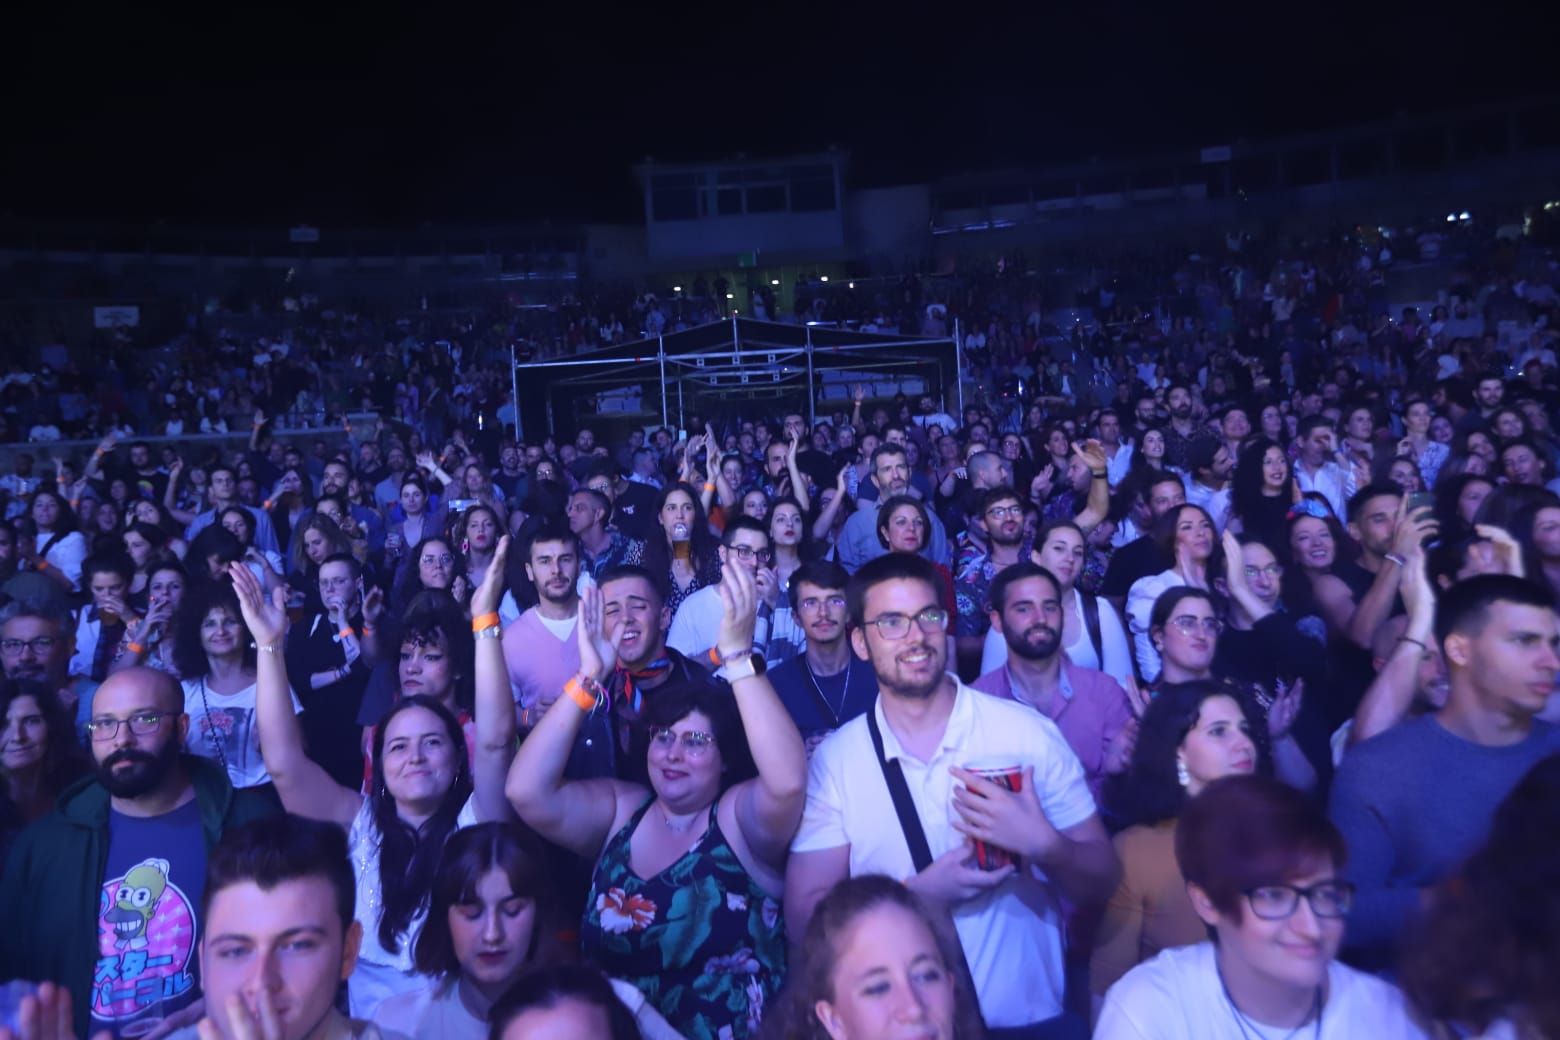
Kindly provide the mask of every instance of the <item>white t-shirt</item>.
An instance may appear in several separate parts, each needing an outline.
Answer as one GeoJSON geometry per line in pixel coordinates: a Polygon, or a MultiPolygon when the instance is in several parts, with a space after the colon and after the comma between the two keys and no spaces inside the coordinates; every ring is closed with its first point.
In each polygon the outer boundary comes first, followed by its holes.
{"type": "Polygon", "coordinates": [[[1318,1029],[1310,1026],[1300,1030],[1265,1028],[1248,1018],[1241,1022],[1224,993],[1217,973],[1213,944],[1207,943],[1169,949],[1131,970],[1109,989],[1093,1035],[1095,1040],[1249,1040],[1290,1035],[1325,1040],[1424,1040],[1426,1034],[1411,1020],[1401,993],[1391,984],[1333,961],[1328,970],[1328,995],[1318,1029]]]}
{"type": "MultiPolygon", "coordinates": [[[[934,859],[967,841],[950,823],[954,779],[949,767],[989,756],[1001,756],[1020,766],[1033,765],[1042,808],[1055,828],[1066,829],[1087,821],[1096,811],[1078,759],[1052,721],[1020,703],[990,697],[959,683],[940,751],[926,764],[906,753],[882,714],[881,700],[874,707],[887,758],[898,758],[934,859]]],[[[1029,876],[1013,876],[989,893],[959,905],[952,914],[987,1023],[994,1028],[1027,1025],[1060,1015],[1063,989],[1062,899],[1038,871],[1029,876]]],[[[863,715],[848,722],[820,743],[810,759],[806,809],[791,852],[808,852],[849,846],[850,876],[879,873],[903,880],[916,872],[863,715]]]]}
{"type": "MultiPolygon", "coordinates": [[[[229,780],[236,789],[268,784],[271,780],[259,747],[259,732],[256,715],[256,685],[252,683],[238,692],[226,694],[211,689],[204,678],[183,681],[185,712],[191,720],[185,744],[186,751],[220,765],[225,762],[229,780]]],[[[295,714],[303,710],[298,698],[289,690],[295,714]]]]}

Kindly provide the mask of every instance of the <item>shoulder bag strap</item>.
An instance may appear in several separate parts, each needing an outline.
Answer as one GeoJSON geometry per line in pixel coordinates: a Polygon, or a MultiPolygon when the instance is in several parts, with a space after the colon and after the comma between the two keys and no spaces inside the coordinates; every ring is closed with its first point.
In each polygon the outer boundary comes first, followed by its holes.
{"type": "Polygon", "coordinates": [[[1100,616],[1100,610],[1097,596],[1080,591],[1076,593],[1080,600],[1086,628],[1097,657],[1099,671],[1105,671],[1105,664],[1103,649],[1103,640],[1100,616]]]}
{"type": "Polygon", "coordinates": [[[874,707],[866,712],[867,723],[878,761],[890,794],[917,873],[924,870],[933,860],[925,834],[901,767],[897,759],[891,762],[886,759],[882,737],[876,718],[876,711],[874,707]]]}

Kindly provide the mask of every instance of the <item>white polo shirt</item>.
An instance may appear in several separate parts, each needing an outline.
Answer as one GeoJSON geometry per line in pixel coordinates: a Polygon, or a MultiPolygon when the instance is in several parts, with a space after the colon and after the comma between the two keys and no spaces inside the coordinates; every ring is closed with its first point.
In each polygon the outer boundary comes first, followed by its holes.
{"type": "MultiPolygon", "coordinates": [[[[882,714],[881,699],[874,707],[887,759],[898,758],[934,859],[966,841],[950,822],[955,781],[949,767],[987,756],[1000,756],[1020,766],[1033,765],[1042,808],[1055,828],[1064,829],[1081,824],[1096,812],[1080,763],[1053,722],[1024,705],[988,696],[959,683],[941,749],[927,764],[906,753],[882,714]]],[[[1063,973],[1061,897],[1037,870],[1030,876],[1015,876],[987,894],[959,905],[953,916],[987,1024],[994,1028],[1028,1025],[1062,1013],[1063,973]]],[[[850,876],[880,873],[903,881],[916,872],[863,715],[850,721],[824,740],[811,756],[805,813],[791,849],[794,854],[850,846],[850,876]]]]}

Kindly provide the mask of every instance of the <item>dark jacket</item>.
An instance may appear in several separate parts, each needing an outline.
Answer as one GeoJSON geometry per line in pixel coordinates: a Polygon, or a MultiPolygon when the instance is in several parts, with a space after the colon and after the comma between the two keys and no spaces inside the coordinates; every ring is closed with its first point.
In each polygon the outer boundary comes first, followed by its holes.
{"type": "MultiPolygon", "coordinates": [[[[571,780],[613,778],[649,786],[646,756],[649,745],[648,727],[639,711],[633,710],[624,692],[624,675],[619,670],[607,679],[610,704],[589,714],[576,737],[565,771],[565,777],[571,780]]],[[[641,693],[645,700],[684,685],[711,685],[723,682],[708,670],[667,646],[663,652],[672,663],[665,683],[641,693]]]]}
{"type": "MultiPolygon", "coordinates": [[[[90,992],[98,951],[99,895],[108,861],[110,796],[94,774],[77,781],[62,792],[54,809],[21,833],[10,850],[0,888],[0,977],[55,982],[69,987],[77,1030],[83,1037],[90,1023],[90,992]]],[[[232,789],[222,768],[203,759],[182,754],[181,761],[194,786],[207,853],[227,829],[280,810],[276,800],[261,792],[232,789]]]]}

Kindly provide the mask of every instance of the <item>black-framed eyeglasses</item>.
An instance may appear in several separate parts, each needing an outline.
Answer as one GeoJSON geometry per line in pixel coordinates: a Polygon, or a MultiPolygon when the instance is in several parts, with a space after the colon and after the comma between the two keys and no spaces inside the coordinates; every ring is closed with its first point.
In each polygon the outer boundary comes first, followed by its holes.
{"type": "Polygon", "coordinates": [[[57,637],[47,636],[39,636],[28,640],[18,639],[10,639],[0,640],[0,652],[8,656],[19,656],[25,648],[29,648],[37,655],[41,656],[50,652],[56,643],[60,641],[57,637]]]}
{"type": "Polygon", "coordinates": [[[132,734],[140,736],[150,735],[158,731],[164,719],[170,716],[168,712],[141,712],[123,720],[105,716],[91,719],[85,725],[92,740],[110,740],[117,737],[121,726],[128,724],[132,734]]]}
{"type": "Polygon", "coordinates": [[[1023,506],[1016,504],[1002,506],[994,506],[987,509],[985,515],[994,519],[1019,518],[1023,516],[1023,506]]]}
{"type": "Polygon", "coordinates": [[[1254,578],[1260,575],[1275,579],[1280,578],[1283,573],[1283,567],[1275,562],[1262,567],[1244,566],[1244,573],[1247,578],[1254,578]]]}
{"type": "Polygon", "coordinates": [[[1284,884],[1265,885],[1245,891],[1244,894],[1254,914],[1263,920],[1283,920],[1293,915],[1303,896],[1316,918],[1335,919],[1347,916],[1351,911],[1356,887],[1347,881],[1329,880],[1306,887],[1284,884]]]}
{"type": "Polygon", "coordinates": [[[919,626],[922,632],[928,635],[936,635],[945,631],[949,620],[948,612],[940,607],[927,607],[913,617],[895,613],[882,615],[875,619],[866,619],[865,624],[877,627],[881,637],[887,640],[895,640],[902,639],[908,634],[912,620],[919,626]]]}
{"type": "Polygon", "coordinates": [[[735,544],[727,547],[729,551],[735,553],[739,560],[746,562],[756,559],[761,563],[767,563],[771,557],[771,552],[768,548],[756,549],[748,545],[735,544]]]}

